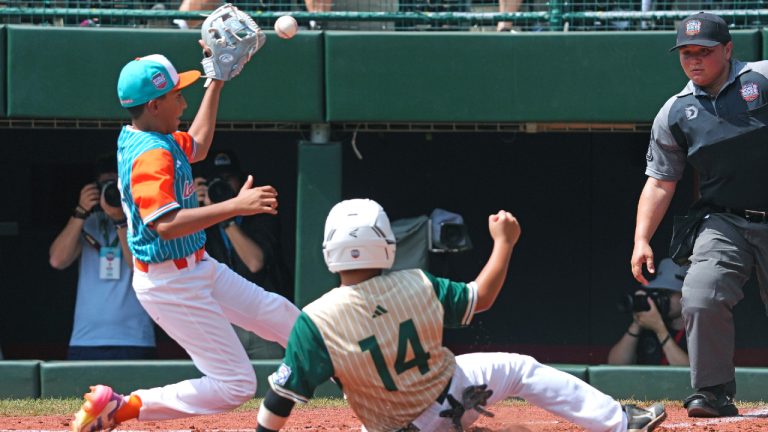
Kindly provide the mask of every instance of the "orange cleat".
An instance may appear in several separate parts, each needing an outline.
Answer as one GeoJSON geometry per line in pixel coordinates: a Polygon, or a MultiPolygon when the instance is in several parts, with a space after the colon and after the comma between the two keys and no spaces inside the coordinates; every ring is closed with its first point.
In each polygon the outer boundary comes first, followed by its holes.
{"type": "Polygon", "coordinates": [[[108,386],[102,385],[90,386],[91,391],[83,396],[85,400],[80,410],[76,413],[71,425],[72,432],[91,432],[114,429],[118,424],[115,420],[115,414],[119,408],[125,404],[125,397],[116,393],[108,386]]]}

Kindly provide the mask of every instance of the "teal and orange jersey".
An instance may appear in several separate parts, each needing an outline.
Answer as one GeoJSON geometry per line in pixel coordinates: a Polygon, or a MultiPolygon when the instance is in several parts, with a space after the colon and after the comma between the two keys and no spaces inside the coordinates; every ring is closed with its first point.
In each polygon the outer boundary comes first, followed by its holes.
{"type": "Polygon", "coordinates": [[[196,208],[198,204],[190,162],[194,160],[197,146],[192,136],[185,132],[177,132],[170,134],[140,131],[130,126],[124,126],[119,136],[117,152],[119,183],[124,211],[128,222],[128,242],[132,253],[136,259],[149,263],[158,263],[172,259],[177,259],[190,255],[202,247],[205,242],[205,234],[202,230],[190,235],[170,240],[162,240],[152,227],[152,223],[166,213],[183,208],[196,208]]]}

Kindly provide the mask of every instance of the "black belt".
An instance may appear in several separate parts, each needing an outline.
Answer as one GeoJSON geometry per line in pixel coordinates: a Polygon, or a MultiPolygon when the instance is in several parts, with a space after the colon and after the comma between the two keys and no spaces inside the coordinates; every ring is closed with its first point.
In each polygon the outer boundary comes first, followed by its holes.
{"type": "Polygon", "coordinates": [[[750,222],[759,223],[768,223],[768,211],[747,210],[728,208],[719,208],[720,211],[736,215],[741,217],[745,219],[750,222]]]}
{"type": "Polygon", "coordinates": [[[445,400],[448,394],[452,381],[452,377],[451,377],[445,387],[436,399],[437,404],[442,404],[445,400]]]}

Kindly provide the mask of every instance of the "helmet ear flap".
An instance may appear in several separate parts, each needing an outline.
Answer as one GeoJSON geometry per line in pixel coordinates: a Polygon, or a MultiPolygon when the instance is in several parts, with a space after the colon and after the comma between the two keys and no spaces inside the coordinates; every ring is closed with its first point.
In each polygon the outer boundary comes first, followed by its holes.
{"type": "Polygon", "coordinates": [[[324,259],[329,270],[333,272],[356,269],[388,269],[393,265],[396,250],[395,239],[387,216],[383,209],[375,201],[364,199],[345,200],[336,205],[330,212],[326,221],[323,248],[324,259]]]}

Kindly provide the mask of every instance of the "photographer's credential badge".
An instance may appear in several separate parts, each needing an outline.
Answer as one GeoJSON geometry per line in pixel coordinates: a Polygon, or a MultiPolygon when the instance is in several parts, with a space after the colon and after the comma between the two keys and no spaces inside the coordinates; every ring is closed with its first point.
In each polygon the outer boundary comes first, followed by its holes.
{"type": "Polygon", "coordinates": [[[101,247],[99,251],[99,277],[102,279],[113,280],[120,279],[120,270],[121,250],[119,246],[115,247],[101,247]]]}

